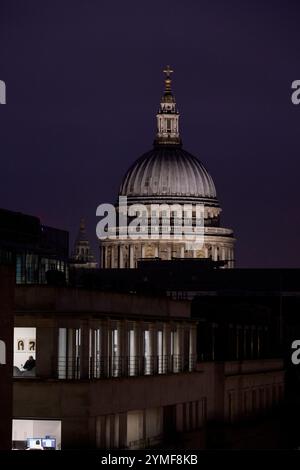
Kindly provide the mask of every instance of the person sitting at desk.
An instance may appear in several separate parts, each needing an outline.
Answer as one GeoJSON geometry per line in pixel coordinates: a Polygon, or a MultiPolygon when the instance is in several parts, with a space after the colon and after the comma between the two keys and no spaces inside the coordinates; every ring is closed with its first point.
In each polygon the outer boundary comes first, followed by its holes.
{"type": "Polygon", "coordinates": [[[41,442],[38,438],[38,440],[36,440],[34,444],[32,446],[27,448],[26,450],[44,450],[43,445],[42,447],[41,442]]]}
{"type": "Polygon", "coordinates": [[[23,367],[23,369],[28,370],[26,371],[30,371],[35,367],[36,363],[35,358],[34,360],[33,356],[29,356],[29,358],[25,363],[23,367]]]}

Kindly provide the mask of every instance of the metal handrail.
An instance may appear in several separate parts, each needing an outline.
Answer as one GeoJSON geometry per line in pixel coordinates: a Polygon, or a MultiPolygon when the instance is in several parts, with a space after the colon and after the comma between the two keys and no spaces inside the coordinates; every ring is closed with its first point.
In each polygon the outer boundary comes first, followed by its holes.
{"type": "MultiPolygon", "coordinates": [[[[88,377],[91,379],[121,377],[127,377],[151,375],[159,375],[193,371],[195,369],[196,359],[196,355],[183,356],[185,355],[156,355],[134,356],[121,356],[117,355],[109,356],[101,356],[97,355],[96,358],[92,356],[88,358],[88,377]]],[[[58,356],[57,361],[57,376],[61,379],[81,379],[81,365],[85,362],[78,356],[71,358],[64,356],[58,356]]]]}

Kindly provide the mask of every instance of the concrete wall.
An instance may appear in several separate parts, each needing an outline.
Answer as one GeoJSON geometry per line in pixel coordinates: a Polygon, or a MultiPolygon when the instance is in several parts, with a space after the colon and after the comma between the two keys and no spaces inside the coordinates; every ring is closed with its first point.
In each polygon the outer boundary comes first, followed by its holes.
{"type": "Polygon", "coordinates": [[[124,306],[126,311],[127,316],[136,316],[169,317],[190,318],[190,302],[186,301],[174,301],[164,297],[160,298],[123,294],[94,291],[81,289],[44,286],[29,286],[23,285],[16,287],[15,301],[16,311],[29,312],[29,311],[58,313],[63,312],[77,313],[94,312],[124,315],[124,306]]]}
{"type": "MultiPolygon", "coordinates": [[[[127,413],[133,411],[148,410],[152,408],[159,408],[163,410],[172,405],[176,413],[174,428],[178,433],[184,433],[200,427],[205,427],[206,421],[215,421],[222,422],[229,419],[229,394],[234,393],[237,398],[237,407],[234,411],[234,420],[247,418],[248,408],[244,404],[244,391],[272,388],[274,384],[284,388],[284,374],[281,361],[272,362],[268,371],[266,362],[259,370],[259,361],[249,361],[245,363],[204,363],[197,366],[198,371],[164,376],[146,376],[127,378],[103,379],[88,381],[80,381],[25,379],[14,380],[14,418],[58,419],[62,420],[62,448],[95,448],[97,444],[97,423],[101,417],[119,415],[120,431],[120,445],[125,445],[128,441],[126,433],[127,413]],[[231,375],[225,375],[225,370],[231,371],[231,375]]],[[[265,403],[265,407],[271,408],[280,402],[279,387],[275,396],[271,394],[269,403],[265,403]]],[[[231,403],[231,409],[235,406],[231,403]]]]}
{"type": "Polygon", "coordinates": [[[199,372],[160,376],[153,376],[130,378],[103,379],[92,381],[65,381],[26,379],[15,380],[14,387],[14,417],[19,418],[62,419],[62,448],[87,447],[96,447],[96,418],[105,415],[125,414],[129,411],[141,410],[199,401],[202,397],[206,398],[208,412],[209,416],[214,412],[213,391],[209,388],[212,383],[206,375],[199,372]]]}
{"type": "Polygon", "coordinates": [[[243,419],[250,419],[254,418],[258,415],[262,415],[267,413],[282,402],[285,388],[285,374],[282,361],[273,359],[273,360],[258,361],[232,362],[227,363],[225,368],[224,397],[224,412],[225,420],[229,422],[234,422],[243,419]]]}

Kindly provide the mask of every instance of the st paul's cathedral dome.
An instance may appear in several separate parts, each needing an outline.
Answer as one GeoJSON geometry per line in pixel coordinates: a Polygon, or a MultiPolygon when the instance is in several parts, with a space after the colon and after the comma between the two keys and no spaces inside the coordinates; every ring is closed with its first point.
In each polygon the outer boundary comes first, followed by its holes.
{"type": "Polygon", "coordinates": [[[156,145],[153,149],[141,156],[130,168],[127,172],[121,185],[119,195],[126,196],[132,198],[154,198],[170,199],[173,201],[177,199],[191,199],[196,198],[214,206],[218,206],[215,185],[210,175],[199,160],[179,146],[156,145]]]}
{"type": "Polygon", "coordinates": [[[133,268],[137,266],[138,260],[149,258],[166,260],[188,258],[209,258],[215,261],[222,261],[225,268],[234,266],[234,239],[232,229],[221,228],[220,221],[221,210],[217,197],[216,189],[212,178],[200,160],[182,148],[182,143],[179,131],[179,113],[177,109],[175,97],[171,88],[171,70],[169,65],[165,71],[165,88],[157,115],[157,133],[152,150],[145,153],[133,163],[126,173],[120,186],[119,196],[126,196],[128,205],[139,204],[146,206],[150,218],[150,205],[157,204],[179,205],[190,204],[201,204],[204,208],[204,243],[200,249],[190,249],[183,243],[173,240],[167,241],[163,239],[150,240],[146,237],[141,236],[136,240],[117,238],[116,240],[108,239],[100,243],[101,268],[133,268]]]}

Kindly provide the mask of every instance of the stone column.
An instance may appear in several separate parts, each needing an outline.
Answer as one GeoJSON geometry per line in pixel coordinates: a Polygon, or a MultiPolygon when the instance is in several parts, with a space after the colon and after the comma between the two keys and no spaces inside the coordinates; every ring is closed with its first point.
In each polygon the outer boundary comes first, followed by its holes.
{"type": "Polygon", "coordinates": [[[124,260],[123,249],[123,245],[120,245],[119,250],[119,268],[123,268],[124,266],[124,260]]]}
{"type": "Polygon", "coordinates": [[[108,245],[105,250],[105,267],[107,268],[109,267],[108,260],[108,247],[109,249],[108,245]]]}
{"type": "Polygon", "coordinates": [[[36,358],[36,376],[43,378],[55,377],[57,372],[57,368],[58,360],[57,356],[58,352],[58,329],[53,327],[48,319],[47,321],[48,325],[43,326],[36,329],[36,349],[37,353],[36,358]]]}
{"type": "Polygon", "coordinates": [[[133,243],[129,244],[129,266],[130,268],[134,268],[135,267],[134,264],[134,251],[135,247],[133,243]]]}
{"type": "Polygon", "coordinates": [[[125,320],[119,323],[120,332],[119,334],[120,342],[120,346],[121,368],[121,375],[124,376],[128,376],[129,367],[128,367],[129,345],[128,346],[129,337],[129,333],[128,324],[125,320]]]}
{"type": "Polygon", "coordinates": [[[104,246],[102,246],[101,251],[101,258],[102,268],[104,269],[106,268],[105,261],[106,257],[105,259],[106,255],[106,247],[104,246]]]}
{"type": "Polygon", "coordinates": [[[137,360],[136,361],[136,374],[139,375],[143,375],[144,373],[144,353],[143,349],[144,345],[143,344],[144,330],[143,325],[145,325],[141,322],[137,322],[135,326],[135,332],[136,330],[135,339],[135,352],[137,360]]]}
{"type": "Polygon", "coordinates": [[[109,343],[108,339],[110,329],[108,326],[108,322],[106,321],[101,323],[100,334],[100,368],[99,366],[101,376],[108,376],[109,369],[108,354],[108,343],[109,343]]]}
{"type": "Polygon", "coordinates": [[[113,245],[111,245],[111,268],[114,268],[115,266],[115,246],[113,245]]]}

